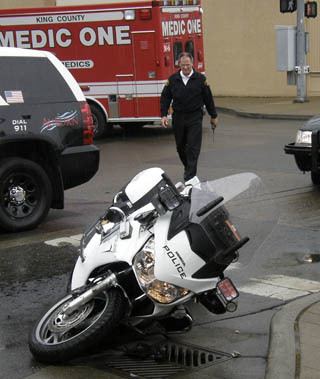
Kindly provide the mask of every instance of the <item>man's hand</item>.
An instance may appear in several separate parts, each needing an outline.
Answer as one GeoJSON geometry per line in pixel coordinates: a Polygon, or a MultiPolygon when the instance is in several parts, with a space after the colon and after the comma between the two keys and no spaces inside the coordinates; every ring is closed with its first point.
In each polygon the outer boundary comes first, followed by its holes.
{"type": "Polygon", "coordinates": [[[169,122],[167,117],[165,116],[161,118],[161,123],[162,127],[168,128],[167,127],[169,126],[169,122]]]}
{"type": "Polygon", "coordinates": [[[218,117],[214,118],[211,118],[210,121],[211,127],[213,131],[217,126],[218,124],[218,117]]]}
{"type": "Polygon", "coordinates": [[[215,128],[217,127],[218,121],[218,117],[213,118],[212,116],[210,120],[211,127],[212,133],[213,131],[212,137],[213,135],[213,143],[214,141],[214,136],[215,128]]]}

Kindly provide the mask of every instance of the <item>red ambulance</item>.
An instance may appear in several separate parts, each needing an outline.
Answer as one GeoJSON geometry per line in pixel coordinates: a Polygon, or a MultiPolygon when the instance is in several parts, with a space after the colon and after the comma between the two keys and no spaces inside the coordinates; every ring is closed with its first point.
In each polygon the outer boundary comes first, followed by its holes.
{"type": "Polygon", "coordinates": [[[123,2],[108,4],[0,10],[0,46],[30,48],[50,51],[56,55],[71,72],[78,82],[91,108],[94,120],[96,137],[102,136],[106,129],[115,124],[135,127],[159,122],[160,118],[159,97],[166,79],[178,69],[177,58],[182,51],[190,52],[194,57],[194,68],[204,73],[203,32],[201,0],[181,0],[153,1],[142,0],[131,2],[123,2]]]}

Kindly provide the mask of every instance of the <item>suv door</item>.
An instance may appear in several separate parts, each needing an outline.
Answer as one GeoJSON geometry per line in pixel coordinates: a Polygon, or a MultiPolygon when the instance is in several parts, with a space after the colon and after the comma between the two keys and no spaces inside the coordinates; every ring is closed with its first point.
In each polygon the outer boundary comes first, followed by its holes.
{"type": "Polygon", "coordinates": [[[0,91],[0,95],[9,105],[1,109],[6,114],[6,120],[5,127],[7,132],[16,136],[24,134],[33,134],[42,139],[50,139],[54,145],[61,148],[61,146],[82,144],[82,129],[79,104],[69,87],[61,75],[48,59],[44,58],[18,57],[10,57],[0,57],[0,80],[1,86],[0,91]]]}

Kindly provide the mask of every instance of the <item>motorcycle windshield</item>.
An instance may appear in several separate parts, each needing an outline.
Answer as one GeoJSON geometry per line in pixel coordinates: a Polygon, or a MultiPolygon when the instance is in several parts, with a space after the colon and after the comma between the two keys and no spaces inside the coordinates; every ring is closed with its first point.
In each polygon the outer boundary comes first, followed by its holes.
{"type": "Polygon", "coordinates": [[[252,173],[242,173],[211,181],[203,182],[192,188],[189,218],[190,222],[199,225],[203,231],[202,236],[209,241],[210,250],[212,250],[208,264],[214,264],[227,266],[236,258],[235,253],[240,247],[243,242],[244,244],[239,252],[241,264],[246,266],[273,229],[277,222],[278,218],[278,213],[272,200],[261,180],[258,176],[252,173]],[[205,207],[210,208],[210,203],[219,200],[219,196],[222,201],[211,209],[201,215],[201,213],[206,211],[205,207]],[[247,236],[249,241],[244,243],[247,236]]]}

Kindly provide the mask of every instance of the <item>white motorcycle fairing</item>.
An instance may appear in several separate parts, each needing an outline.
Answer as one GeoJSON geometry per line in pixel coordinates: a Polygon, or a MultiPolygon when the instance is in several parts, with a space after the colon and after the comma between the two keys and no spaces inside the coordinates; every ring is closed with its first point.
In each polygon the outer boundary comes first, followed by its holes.
{"type": "Polygon", "coordinates": [[[134,204],[140,200],[148,193],[158,184],[163,180],[162,174],[165,172],[160,168],[155,168],[151,168],[144,170],[139,173],[133,178],[131,180],[126,186],[124,191],[126,195],[132,204],[134,204]]]}
{"type": "Polygon", "coordinates": [[[115,232],[102,238],[102,235],[96,232],[82,252],[82,257],[79,257],[73,270],[71,285],[71,291],[86,284],[91,272],[95,269],[101,266],[117,262],[125,262],[131,265],[134,256],[143,246],[152,234],[147,230],[143,232],[140,231],[140,224],[132,219],[130,221],[133,227],[132,231],[132,235],[130,239],[121,239],[119,235],[119,224],[118,226],[112,223],[105,224],[105,231],[116,228],[115,232]]]}
{"type": "Polygon", "coordinates": [[[183,288],[186,288],[193,292],[197,293],[206,291],[212,289],[220,279],[216,277],[205,279],[198,279],[192,278],[192,275],[200,269],[205,263],[205,261],[192,251],[186,232],[182,231],[169,240],[167,240],[169,226],[172,213],[171,212],[159,218],[154,226],[155,234],[155,274],[156,278],[162,281],[171,283],[183,288]],[[183,245],[183,251],[181,248],[183,245]]]}

